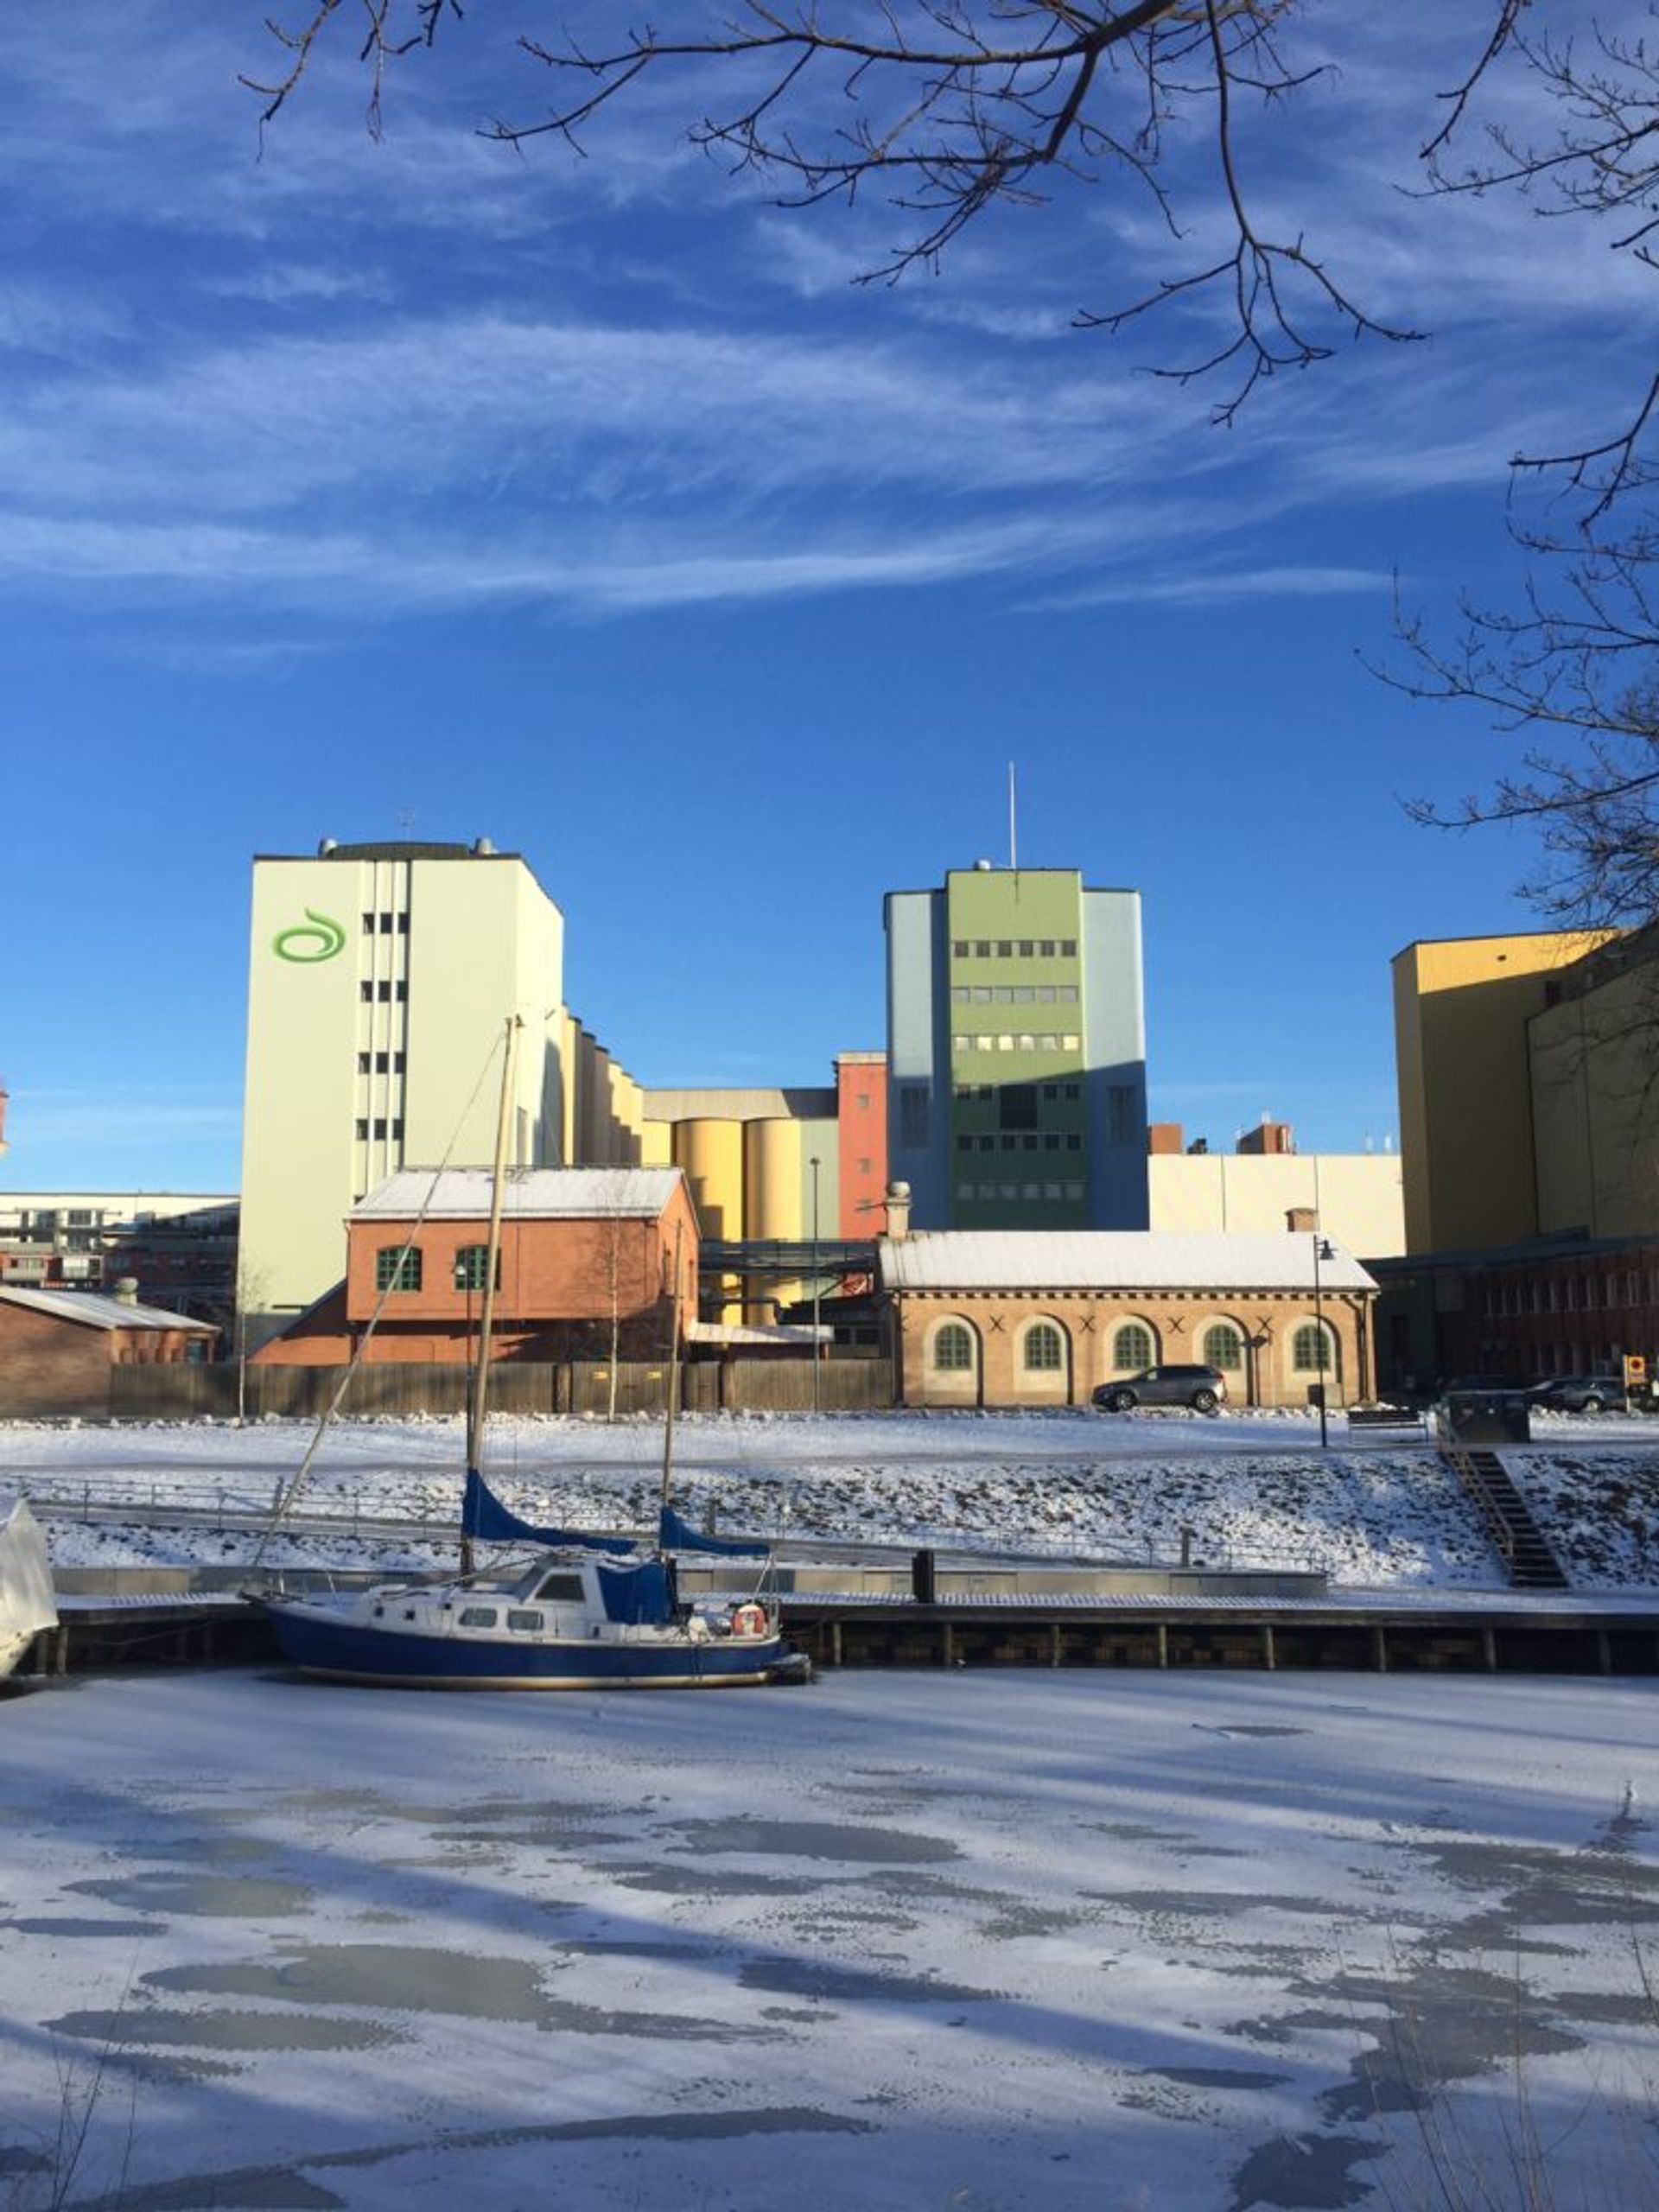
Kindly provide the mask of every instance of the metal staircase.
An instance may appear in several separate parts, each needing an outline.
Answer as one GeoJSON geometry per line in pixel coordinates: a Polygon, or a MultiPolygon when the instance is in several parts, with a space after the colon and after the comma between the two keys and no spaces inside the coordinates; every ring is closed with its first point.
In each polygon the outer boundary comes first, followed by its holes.
{"type": "Polygon", "coordinates": [[[1569,1579],[1550,1548],[1526,1503],[1494,1451],[1467,1447],[1443,1436],[1439,1444],[1440,1455],[1452,1465],[1465,1491],[1479,1511],[1489,1535],[1504,1564],[1511,1588],[1542,1591],[1567,1589],[1569,1579]]]}

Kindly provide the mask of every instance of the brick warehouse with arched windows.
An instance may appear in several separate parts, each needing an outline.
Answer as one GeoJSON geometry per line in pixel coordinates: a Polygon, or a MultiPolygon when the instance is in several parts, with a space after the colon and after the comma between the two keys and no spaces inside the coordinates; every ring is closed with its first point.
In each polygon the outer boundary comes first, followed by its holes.
{"type": "Polygon", "coordinates": [[[1241,1234],[949,1231],[910,1233],[890,1205],[890,1234],[879,1246],[880,1280],[900,1402],[907,1405],[1009,1407],[1086,1404],[1095,1389],[1154,1364],[1205,1363],[1222,1371],[1232,1406],[1297,1407],[1314,1402],[1322,1379],[1331,1407],[1360,1402],[1374,1395],[1373,1280],[1352,1256],[1310,1231],[1241,1234]]]}

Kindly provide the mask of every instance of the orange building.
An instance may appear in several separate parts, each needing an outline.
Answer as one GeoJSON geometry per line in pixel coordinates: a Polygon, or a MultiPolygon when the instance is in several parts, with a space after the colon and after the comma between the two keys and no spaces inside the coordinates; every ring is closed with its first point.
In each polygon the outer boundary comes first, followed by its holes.
{"type": "MultiPolygon", "coordinates": [[[[696,1316],[698,1227],[683,1176],[677,1168],[512,1169],[505,1179],[492,1344],[493,1360],[553,1361],[584,1355],[659,1357],[696,1316]]],[[[367,1338],[366,1360],[465,1363],[476,1344],[485,1288],[492,1184],[484,1170],[404,1170],[385,1179],[354,1206],[348,1219],[346,1280],[255,1355],[258,1364],[342,1364],[367,1338]]]]}

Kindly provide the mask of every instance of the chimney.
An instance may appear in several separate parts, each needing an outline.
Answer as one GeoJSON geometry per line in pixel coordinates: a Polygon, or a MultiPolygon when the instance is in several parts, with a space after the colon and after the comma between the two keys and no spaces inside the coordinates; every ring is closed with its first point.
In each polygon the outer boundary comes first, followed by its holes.
{"type": "Polygon", "coordinates": [[[1154,1156],[1181,1154],[1183,1147],[1185,1133],[1179,1122],[1152,1122],[1147,1127],[1147,1147],[1149,1154],[1154,1156]]]}
{"type": "Polygon", "coordinates": [[[1297,1206],[1287,1210],[1287,1228],[1292,1233],[1313,1233],[1318,1231],[1320,1225],[1318,1210],[1313,1207],[1297,1206]]]}
{"type": "Polygon", "coordinates": [[[116,1302],[124,1306],[136,1308],[138,1304],[138,1283],[136,1278],[129,1275],[119,1278],[113,1286],[112,1295],[116,1302]]]}
{"type": "Polygon", "coordinates": [[[906,1181],[895,1181],[888,1183],[885,1198],[887,1235],[892,1242],[904,1241],[909,1236],[909,1218],[912,1198],[911,1187],[906,1181]]]}

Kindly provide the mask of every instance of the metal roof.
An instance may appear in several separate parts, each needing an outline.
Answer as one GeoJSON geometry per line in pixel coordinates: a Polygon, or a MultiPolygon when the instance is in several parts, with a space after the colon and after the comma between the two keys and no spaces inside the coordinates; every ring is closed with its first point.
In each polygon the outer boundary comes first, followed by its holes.
{"type": "MultiPolygon", "coordinates": [[[[683,1177],[675,1167],[573,1167],[509,1170],[502,1183],[503,1219],[660,1217],[683,1177]]],[[[405,1168],[392,1174],[365,1195],[351,1210],[351,1219],[488,1218],[492,1208],[493,1176],[480,1167],[440,1170],[405,1168]]]]}
{"type": "Polygon", "coordinates": [[[8,1285],[0,1287],[0,1300],[99,1329],[181,1330],[208,1337],[219,1333],[213,1325],[171,1311],[132,1304],[100,1294],[37,1289],[8,1285]]]}
{"type": "MultiPolygon", "coordinates": [[[[883,1238],[878,1246],[882,1281],[892,1291],[1111,1290],[1201,1292],[1278,1290],[1312,1293],[1315,1271],[1311,1232],[1035,1231],[923,1230],[900,1239],[883,1238]]],[[[1332,1293],[1376,1288],[1373,1279],[1353,1256],[1332,1245],[1332,1256],[1319,1262],[1319,1288],[1332,1293]]]]}

